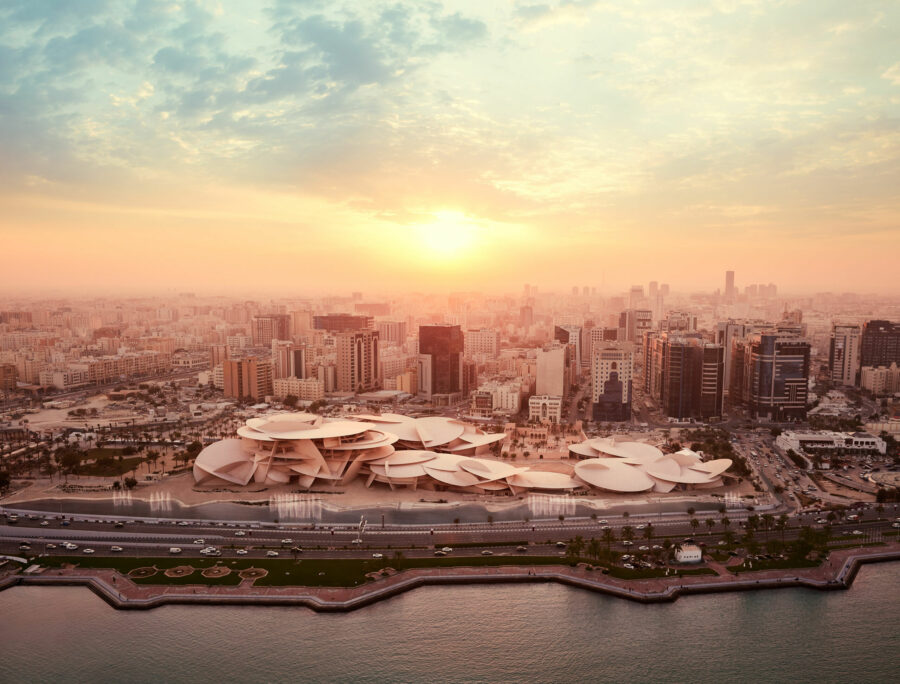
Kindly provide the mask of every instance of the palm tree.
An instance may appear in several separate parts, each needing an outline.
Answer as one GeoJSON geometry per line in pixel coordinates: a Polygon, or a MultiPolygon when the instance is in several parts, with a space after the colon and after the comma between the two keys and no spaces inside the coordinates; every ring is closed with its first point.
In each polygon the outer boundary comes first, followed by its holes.
{"type": "Polygon", "coordinates": [[[789,520],[787,514],[782,514],[778,519],[775,524],[775,528],[781,532],[782,545],[784,543],[785,531],[788,525],[789,520]]]}
{"type": "Polygon", "coordinates": [[[653,533],[654,531],[652,523],[648,522],[645,527],[643,531],[643,536],[647,541],[651,541],[653,537],[653,533]]]}
{"type": "Polygon", "coordinates": [[[710,536],[712,533],[713,527],[714,527],[716,523],[715,519],[711,518],[706,518],[705,523],[709,531],[710,536]]]}
{"type": "Polygon", "coordinates": [[[697,528],[699,527],[700,523],[697,519],[692,517],[690,520],[690,524],[695,534],[697,528]]]}
{"type": "Polygon", "coordinates": [[[608,528],[603,531],[603,539],[606,543],[608,552],[610,550],[612,541],[615,541],[615,533],[612,528],[608,528]]]}
{"type": "Polygon", "coordinates": [[[621,534],[623,539],[628,540],[632,540],[634,535],[634,529],[630,526],[627,525],[622,528],[621,534]]]}
{"type": "Polygon", "coordinates": [[[770,528],[773,524],[775,519],[772,514],[767,513],[762,516],[762,522],[765,535],[767,542],[768,540],[768,532],[770,528]]]}
{"type": "Polygon", "coordinates": [[[596,560],[599,559],[602,550],[599,541],[592,537],[589,543],[587,552],[590,557],[596,560]]]}

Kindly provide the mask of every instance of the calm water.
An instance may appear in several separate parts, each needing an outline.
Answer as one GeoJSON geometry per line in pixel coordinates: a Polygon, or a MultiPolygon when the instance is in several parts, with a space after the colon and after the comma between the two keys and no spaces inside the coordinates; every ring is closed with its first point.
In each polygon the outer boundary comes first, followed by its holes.
{"type": "Polygon", "coordinates": [[[15,588],[0,594],[0,682],[64,681],[73,682],[282,681],[401,682],[595,682],[599,681],[874,682],[897,681],[900,676],[900,564],[865,566],[850,591],[827,593],[795,589],[766,592],[689,597],[670,605],[639,605],[554,585],[426,588],[347,615],[318,615],[301,608],[166,607],[148,612],[114,611],[84,588],[15,588]]]}

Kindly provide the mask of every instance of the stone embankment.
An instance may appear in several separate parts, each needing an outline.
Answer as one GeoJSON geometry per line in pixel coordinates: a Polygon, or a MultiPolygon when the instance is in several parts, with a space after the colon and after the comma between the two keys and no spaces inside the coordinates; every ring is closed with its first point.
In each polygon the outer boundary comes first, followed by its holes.
{"type": "Polygon", "coordinates": [[[732,575],[702,575],[634,580],[621,580],[581,567],[559,566],[535,566],[428,568],[410,569],[359,587],[348,588],[326,587],[255,587],[252,580],[246,580],[237,586],[139,585],[113,570],[75,568],[49,571],[36,575],[12,575],[0,580],[0,591],[15,586],[86,586],[117,609],[148,609],[167,604],[199,604],[303,606],[320,612],[338,612],[354,610],[422,586],[461,584],[554,582],[644,603],[671,602],[684,595],[718,592],[800,587],[822,590],[849,589],[861,564],[900,560],[900,543],[877,549],[846,549],[832,552],[826,562],[816,568],[753,571],[732,575]]]}

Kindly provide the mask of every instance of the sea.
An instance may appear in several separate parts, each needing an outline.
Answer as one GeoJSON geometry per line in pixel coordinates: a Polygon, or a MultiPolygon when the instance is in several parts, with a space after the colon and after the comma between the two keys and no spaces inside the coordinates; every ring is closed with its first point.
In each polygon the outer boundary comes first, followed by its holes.
{"type": "Polygon", "coordinates": [[[304,608],[201,606],[167,606],[148,611],[115,611],[84,587],[15,587],[0,594],[0,682],[339,682],[343,683],[428,682],[876,682],[900,682],[900,563],[863,566],[851,590],[831,592],[797,589],[689,596],[670,604],[639,604],[558,585],[489,585],[422,588],[351,613],[321,615],[304,608]]]}

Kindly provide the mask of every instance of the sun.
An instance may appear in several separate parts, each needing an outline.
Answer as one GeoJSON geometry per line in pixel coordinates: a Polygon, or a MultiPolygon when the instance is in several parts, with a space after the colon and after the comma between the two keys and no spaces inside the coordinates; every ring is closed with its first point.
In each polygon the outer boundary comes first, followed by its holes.
{"type": "Polygon", "coordinates": [[[456,262],[471,254],[478,239],[478,226],[473,220],[461,212],[451,211],[434,212],[435,221],[416,226],[422,253],[431,259],[440,262],[456,262]]]}

